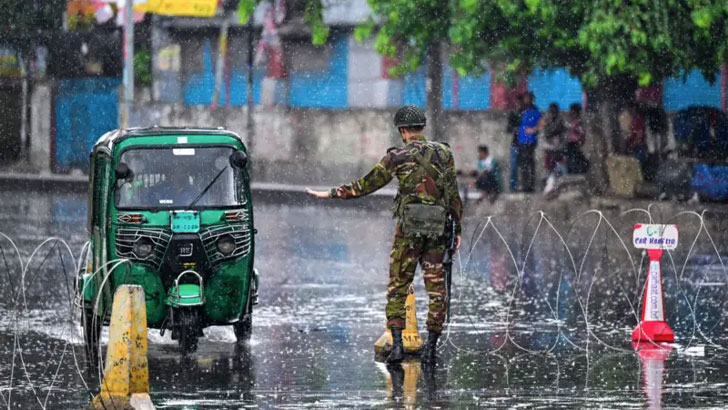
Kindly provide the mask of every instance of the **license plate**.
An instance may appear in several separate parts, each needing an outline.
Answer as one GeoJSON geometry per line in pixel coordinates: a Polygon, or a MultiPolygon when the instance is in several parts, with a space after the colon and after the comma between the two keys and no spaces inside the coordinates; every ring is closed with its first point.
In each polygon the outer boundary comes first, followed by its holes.
{"type": "Polygon", "coordinates": [[[177,233],[197,233],[200,229],[200,223],[198,211],[172,211],[171,216],[171,231],[177,233]]]}

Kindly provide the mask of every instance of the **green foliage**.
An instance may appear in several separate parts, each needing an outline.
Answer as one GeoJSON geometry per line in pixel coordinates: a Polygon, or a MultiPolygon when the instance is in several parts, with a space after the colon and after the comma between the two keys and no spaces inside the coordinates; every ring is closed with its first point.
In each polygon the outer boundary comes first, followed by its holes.
{"type": "Polygon", "coordinates": [[[238,7],[238,17],[241,24],[246,24],[253,14],[256,6],[259,0],[240,0],[238,7]]]}
{"type": "Polygon", "coordinates": [[[151,56],[149,50],[140,50],[136,52],[135,51],[133,59],[135,83],[142,86],[150,86],[152,83],[152,77],[151,56]]]}
{"type": "Polygon", "coordinates": [[[305,22],[311,27],[312,33],[312,42],[316,45],[321,45],[325,43],[328,38],[330,29],[324,25],[322,16],[323,8],[324,7],[321,0],[309,0],[306,5],[305,12],[305,22]]]}
{"type": "Polygon", "coordinates": [[[725,60],[728,41],[728,2],[721,0],[480,0],[367,0],[377,18],[364,21],[354,33],[358,41],[376,33],[375,48],[384,55],[401,58],[397,72],[416,69],[429,42],[438,40],[449,41],[452,46],[451,65],[461,74],[479,74],[485,70],[488,63],[502,61],[506,80],[515,78],[515,74],[538,67],[565,67],[590,88],[611,77],[628,75],[644,86],[669,76],[682,74],[692,68],[700,68],[709,79],[713,77],[720,63],[725,60]]]}
{"type": "MultiPolygon", "coordinates": [[[[399,59],[400,64],[392,69],[392,75],[418,69],[429,44],[435,41],[450,42],[452,52],[450,63],[459,74],[480,74],[486,69],[489,61],[503,67],[505,80],[516,78],[516,74],[538,67],[564,67],[580,78],[585,86],[593,87],[610,78],[620,76],[632,77],[643,86],[670,76],[683,74],[694,68],[700,69],[709,79],[713,79],[720,64],[728,58],[728,2],[723,0],[367,0],[375,16],[360,23],[354,32],[355,40],[362,41],[374,35],[374,47],[380,54],[399,59]]],[[[323,0],[305,0],[305,20],[311,26],[314,44],[326,42],[329,32],[322,19],[323,0]]],[[[246,21],[259,0],[240,0],[239,16],[246,21]]]]}
{"type": "Polygon", "coordinates": [[[713,78],[721,62],[725,60],[728,43],[728,3],[723,0],[663,0],[659,1],[595,0],[455,0],[449,2],[452,7],[449,36],[456,49],[451,62],[459,72],[472,72],[484,67],[484,59],[506,61],[506,74],[541,67],[565,67],[588,87],[593,87],[610,78],[624,75],[636,79],[639,85],[645,86],[669,76],[682,74],[693,68],[701,69],[708,78],[713,78]]]}
{"type": "Polygon", "coordinates": [[[399,58],[399,64],[391,69],[391,75],[400,75],[408,71],[413,71],[418,68],[429,44],[434,41],[447,39],[450,20],[450,7],[447,1],[437,0],[366,0],[377,18],[370,18],[359,25],[355,31],[355,39],[360,42],[375,34],[374,47],[379,53],[394,58],[399,58]]]}
{"type": "MultiPolygon", "coordinates": [[[[317,45],[322,45],[327,41],[330,30],[324,23],[322,14],[324,7],[323,0],[302,0],[305,4],[304,19],[311,29],[312,33],[312,42],[317,45]]],[[[253,15],[256,5],[267,0],[240,0],[238,7],[238,16],[241,24],[246,24],[253,15]]]]}

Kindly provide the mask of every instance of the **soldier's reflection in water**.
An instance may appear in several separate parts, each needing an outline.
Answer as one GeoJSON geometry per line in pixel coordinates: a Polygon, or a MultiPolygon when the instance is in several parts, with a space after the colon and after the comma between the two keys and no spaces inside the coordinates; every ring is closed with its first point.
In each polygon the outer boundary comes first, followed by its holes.
{"type": "Polygon", "coordinates": [[[432,363],[422,365],[422,377],[424,385],[424,390],[426,395],[427,401],[432,402],[436,401],[438,397],[438,387],[437,383],[435,369],[436,371],[436,364],[432,363]]]}
{"type": "Polygon", "coordinates": [[[438,396],[437,384],[435,374],[436,364],[430,364],[423,365],[418,361],[407,361],[409,362],[396,363],[384,365],[380,364],[387,371],[387,380],[386,384],[390,399],[408,409],[417,407],[417,388],[419,383],[425,395],[425,400],[429,402],[435,401],[438,396]]]}
{"type": "MultiPolygon", "coordinates": [[[[404,393],[405,371],[401,363],[393,363],[385,366],[389,374],[389,382],[387,385],[391,393],[391,399],[396,402],[401,402],[403,399],[404,393]]],[[[413,404],[416,400],[416,396],[412,396],[407,398],[406,402],[413,404]]]]}

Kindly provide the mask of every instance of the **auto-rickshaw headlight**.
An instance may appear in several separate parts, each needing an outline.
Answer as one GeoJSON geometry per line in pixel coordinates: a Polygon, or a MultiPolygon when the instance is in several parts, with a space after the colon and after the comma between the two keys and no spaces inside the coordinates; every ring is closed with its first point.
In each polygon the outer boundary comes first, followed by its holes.
{"type": "Polygon", "coordinates": [[[147,238],[140,238],[134,243],[133,247],[133,251],[136,256],[140,258],[145,258],[151,254],[153,250],[153,243],[147,238]]]}
{"type": "Polygon", "coordinates": [[[222,254],[226,256],[232,254],[236,247],[234,239],[231,235],[223,235],[217,240],[216,244],[218,251],[222,254]]]}

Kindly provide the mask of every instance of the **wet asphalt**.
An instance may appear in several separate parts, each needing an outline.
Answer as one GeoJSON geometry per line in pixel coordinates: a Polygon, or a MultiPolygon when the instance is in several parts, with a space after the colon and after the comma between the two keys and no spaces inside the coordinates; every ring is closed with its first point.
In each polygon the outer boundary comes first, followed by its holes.
{"type": "MultiPolygon", "coordinates": [[[[631,227],[643,217],[638,214],[609,216],[614,231],[594,213],[573,220],[553,221],[514,210],[490,220],[469,214],[465,224],[464,246],[456,263],[451,324],[443,339],[436,366],[422,366],[416,359],[392,368],[375,361],[373,344],[383,331],[388,255],[394,223],[389,214],[389,200],[385,198],[362,206],[338,204],[255,202],[256,266],[260,271],[260,302],[254,312],[252,343],[237,347],[231,327],[207,328],[197,353],[184,358],[173,341],[150,329],[149,362],[151,398],[158,409],[322,408],[719,408],[728,405],[728,357],[726,272],[720,259],[727,251],[726,232],[708,222],[711,236],[683,237],[677,251],[663,258],[666,313],[678,339],[669,350],[634,350],[629,339],[637,320],[647,261],[643,254],[630,247],[631,227]]],[[[14,240],[27,266],[25,291],[21,293],[20,268],[9,241],[0,237],[0,407],[16,409],[84,409],[100,383],[83,360],[80,331],[71,302],[73,261],[62,243],[52,239],[36,250],[49,237],[62,238],[77,257],[86,239],[86,197],[82,194],[15,190],[0,193],[0,231],[14,240]]],[[[420,273],[415,279],[419,328],[424,331],[426,299],[420,273]]],[[[674,220],[681,226],[700,224],[693,217],[681,216],[674,220]]]]}

